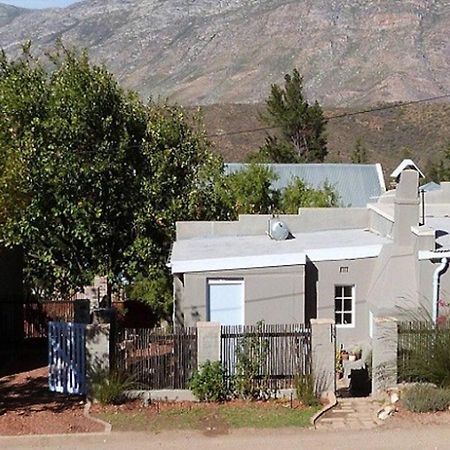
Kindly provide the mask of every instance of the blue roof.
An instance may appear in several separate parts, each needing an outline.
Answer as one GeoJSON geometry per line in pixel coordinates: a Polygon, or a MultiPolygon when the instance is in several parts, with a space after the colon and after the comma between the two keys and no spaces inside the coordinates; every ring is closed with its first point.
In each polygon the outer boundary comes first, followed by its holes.
{"type": "MultiPolygon", "coordinates": [[[[272,187],[278,189],[282,189],[288,185],[294,177],[300,178],[309,186],[317,189],[323,187],[324,183],[327,182],[334,187],[339,196],[342,206],[349,207],[365,207],[367,203],[376,201],[379,196],[385,192],[385,184],[380,164],[314,164],[262,164],[263,166],[271,168],[278,176],[278,180],[274,182],[272,187]]],[[[232,163],[225,164],[225,173],[232,173],[245,168],[249,164],[232,163]]]]}

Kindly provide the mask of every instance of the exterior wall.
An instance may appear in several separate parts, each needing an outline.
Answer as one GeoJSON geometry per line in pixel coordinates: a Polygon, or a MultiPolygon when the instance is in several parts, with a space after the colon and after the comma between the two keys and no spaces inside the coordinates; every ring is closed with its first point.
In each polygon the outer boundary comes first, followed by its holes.
{"type": "Polygon", "coordinates": [[[382,236],[391,238],[393,236],[393,232],[394,222],[392,218],[392,220],[386,216],[384,216],[373,210],[369,210],[370,215],[369,222],[369,228],[373,231],[380,234],[382,236]]]}
{"type": "MultiPolygon", "coordinates": [[[[419,300],[424,309],[424,315],[429,316],[430,320],[432,316],[433,286],[433,273],[440,263],[440,261],[433,262],[429,260],[424,260],[419,262],[419,300]]],[[[440,282],[440,297],[443,299],[450,299],[450,273],[447,269],[447,272],[441,275],[440,282]]]]}
{"type": "Polygon", "coordinates": [[[0,343],[7,346],[12,342],[18,341],[23,338],[23,309],[22,304],[24,300],[23,271],[23,253],[18,249],[9,250],[11,249],[0,248],[0,343]]]}
{"type": "Polygon", "coordinates": [[[337,334],[337,346],[341,344],[347,349],[351,350],[355,345],[366,343],[369,339],[369,310],[367,300],[367,295],[373,270],[376,262],[376,258],[369,258],[365,259],[334,261],[315,262],[318,269],[317,298],[317,310],[318,318],[327,319],[334,319],[334,289],[335,285],[355,285],[355,323],[353,327],[344,327],[336,326],[337,334]],[[339,272],[341,267],[348,267],[348,272],[344,273],[339,272]]]}
{"type": "MultiPolygon", "coordinates": [[[[301,232],[306,232],[321,231],[333,229],[359,229],[367,228],[369,224],[369,210],[366,208],[301,208],[299,214],[293,215],[280,215],[280,219],[284,220],[292,233],[301,232]]],[[[251,236],[264,234],[267,229],[267,222],[273,216],[269,215],[240,215],[238,221],[217,221],[203,222],[199,221],[181,222],[176,222],[176,235],[178,240],[212,236],[216,237],[223,236],[240,236],[244,235],[251,236]]]]}
{"type": "Polygon", "coordinates": [[[180,309],[184,315],[184,325],[193,326],[196,322],[207,320],[207,279],[228,278],[242,278],[244,282],[244,292],[245,301],[244,312],[245,324],[256,324],[260,319],[268,323],[304,323],[305,273],[304,266],[289,266],[287,267],[223,271],[213,272],[191,273],[184,275],[184,287],[181,291],[178,279],[176,303],[182,305],[180,309]]]}

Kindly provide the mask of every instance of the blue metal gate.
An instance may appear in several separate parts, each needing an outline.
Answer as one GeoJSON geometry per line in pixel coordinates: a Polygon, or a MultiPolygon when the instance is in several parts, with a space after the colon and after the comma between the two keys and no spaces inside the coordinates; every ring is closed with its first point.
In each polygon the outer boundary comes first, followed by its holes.
{"type": "Polygon", "coordinates": [[[67,394],[71,394],[82,395],[86,394],[86,325],[78,323],[54,322],[49,322],[49,331],[48,335],[49,349],[49,387],[50,391],[67,394]]]}

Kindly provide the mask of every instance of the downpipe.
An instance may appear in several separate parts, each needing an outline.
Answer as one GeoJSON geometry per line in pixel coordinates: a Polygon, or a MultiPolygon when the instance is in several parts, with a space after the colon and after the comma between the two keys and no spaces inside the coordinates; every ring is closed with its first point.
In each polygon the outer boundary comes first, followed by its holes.
{"type": "Polygon", "coordinates": [[[447,269],[448,265],[448,258],[442,258],[441,263],[435,270],[433,274],[433,296],[432,315],[432,319],[434,324],[436,324],[439,311],[439,304],[440,298],[439,300],[440,286],[440,277],[443,272],[447,269]]]}

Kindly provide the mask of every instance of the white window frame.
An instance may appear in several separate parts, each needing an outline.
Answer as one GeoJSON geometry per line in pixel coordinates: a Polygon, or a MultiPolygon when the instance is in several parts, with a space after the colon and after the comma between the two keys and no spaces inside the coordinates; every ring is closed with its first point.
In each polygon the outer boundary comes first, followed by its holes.
{"type": "Polygon", "coordinates": [[[336,328],[355,328],[356,316],[356,312],[355,308],[356,302],[355,303],[356,292],[356,288],[354,284],[334,284],[334,307],[335,321],[336,319],[336,314],[341,314],[343,319],[343,314],[348,314],[349,312],[344,310],[344,300],[351,299],[351,311],[350,311],[352,319],[351,323],[345,324],[338,324],[336,321],[336,328]],[[336,288],[343,288],[346,287],[352,287],[351,298],[343,296],[345,295],[336,296],[336,288]],[[342,302],[342,311],[336,311],[336,300],[341,298],[342,302]]]}
{"type": "Polygon", "coordinates": [[[214,285],[241,285],[242,289],[241,304],[241,324],[244,325],[245,323],[245,286],[243,278],[207,278],[206,283],[207,287],[206,311],[207,322],[211,321],[210,302],[210,291],[209,286],[214,285]]]}

